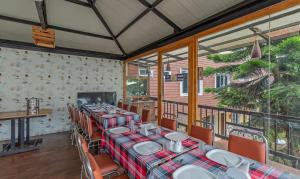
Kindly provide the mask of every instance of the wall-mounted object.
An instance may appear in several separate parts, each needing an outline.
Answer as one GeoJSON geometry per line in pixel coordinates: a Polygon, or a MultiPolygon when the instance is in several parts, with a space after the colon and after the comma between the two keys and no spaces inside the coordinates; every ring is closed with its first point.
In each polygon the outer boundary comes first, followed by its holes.
{"type": "Polygon", "coordinates": [[[42,27],[38,26],[32,26],[32,37],[34,41],[34,43],[38,46],[40,46],[50,48],[55,48],[55,34],[54,30],[49,28],[47,29],[43,29],[42,27]]]}

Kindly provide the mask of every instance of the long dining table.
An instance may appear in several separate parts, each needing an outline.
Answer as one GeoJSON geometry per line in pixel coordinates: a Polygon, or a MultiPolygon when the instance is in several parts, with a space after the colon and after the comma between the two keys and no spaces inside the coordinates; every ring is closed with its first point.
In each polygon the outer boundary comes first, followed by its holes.
{"type": "MultiPolygon", "coordinates": [[[[165,145],[171,142],[165,135],[175,131],[152,124],[156,127],[148,130],[148,134],[146,136],[142,131],[140,126],[142,125],[137,114],[125,115],[126,111],[110,105],[104,104],[100,106],[85,106],[86,110],[90,113],[91,117],[95,119],[98,127],[102,130],[102,148],[105,148],[114,161],[120,165],[131,179],[167,179],[172,178],[172,174],[179,168],[186,165],[195,165],[205,169],[216,176],[225,174],[228,168],[227,166],[218,163],[206,157],[206,153],[211,150],[216,149],[212,146],[207,145],[204,152],[199,145],[201,141],[190,136],[186,139],[182,141],[183,150],[180,152],[173,152],[165,147],[165,145]],[[134,145],[148,141],[155,142],[162,146],[162,149],[152,154],[146,155],[142,155],[135,151],[133,147],[134,145]],[[126,127],[130,129],[129,124],[131,120],[135,121],[135,125],[134,130],[130,130],[120,133],[115,133],[111,130],[120,127],[126,127]],[[105,116],[107,114],[112,115],[115,117],[105,116]],[[158,127],[159,132],[156,131],[158,127]]],[[[261,163],[255,161],[250,165],[249,172],[251,178],[256,179],[264,178],[265,179],[272,178],[285,179],[289,178],[290,174],[276,169],[261,163]]]]}
{"type": "MultiPolygon", "coordinates": [[[[158,135],[154,129],[150,130],[148,136],[143,135],[137,126],[137,130],[133,132],[130,131],[119,134],[110,133],[110,128],[106,129],[104,133],[105,136],[106,148],[108,152],[114,160],[116,162],[125,169],[126,172],[131,179],[143,179],[147,178],[152,179],[165,179],[172,178],[172,175],[179,167],[190,164],[199,166],[217,176],[219,173],[224,174],[228,168],[228,167],[213,161],[206,157],[205,153],[215,148],[212,146],[207,146],[208,150],[204,151],[199,148],[199,140],[192,137],[190,137],[182,142],[183,147],[183,151],[178,153],[173,152],[165,148],[153,154],[147,155],[141,155],[132,148],[136,144],[147,141],[153,141],[162,145],[171,141],[165,137],[165,135],[174,131],[158,126],[161,131],[158,135]]],[[[258,162],[255,162],[250,165],[249,172],[251,178],[258,179],[265,178],[263,179],[273,178],[285,179],[289,178],[289,173],[281,171],[258,162]]]]}
{"type": "Polygon", "coordinates": [[[128,124],[131,120],[135,121],[135,123],[139,123],[140,121],[140,116],[137,114],[117,107],[106,103],[102,103],[104,104],[94,105],[83,105],[82,107],[89,115],[92,119],[93,120],[97,121],[98,127],[102,130],[103,130],[114,127],[121,126],[128,124]]]}

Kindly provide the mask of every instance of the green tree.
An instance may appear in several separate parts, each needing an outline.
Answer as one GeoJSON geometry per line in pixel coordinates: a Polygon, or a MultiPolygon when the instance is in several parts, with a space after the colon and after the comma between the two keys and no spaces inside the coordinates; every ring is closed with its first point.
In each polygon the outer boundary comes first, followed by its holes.
{"type": "Polygon", "coordinates": [[[215,93],[220,106],[227,106],[235,108],[259,109],[263,112],[267,112],[269,101],[271,105],[271,113],[298,116],[300,115],[300,36],[294,36],[274,43],[270,46],[267,44],[262,46],[262,59],[250,59],[250,47],[238,49],[228,54],[216,54],[208,55],[208,59],[212,60],[217,63],[227,63],[227,65],[219,68],[208,67],[204,71],[204,75],[207,76],[218,73],[227,73],[231,74],[232,80],[230,85],[218,89],[212,88],[205,89],[206,92],[215,93]]]}
{"type": "Polygon", "coordinates": [[[126,89],[127,93],[127,96],[143,96],[147,95],[147,80],[145,79],[128,79],[126,83],[127,91],[126,89]]]}

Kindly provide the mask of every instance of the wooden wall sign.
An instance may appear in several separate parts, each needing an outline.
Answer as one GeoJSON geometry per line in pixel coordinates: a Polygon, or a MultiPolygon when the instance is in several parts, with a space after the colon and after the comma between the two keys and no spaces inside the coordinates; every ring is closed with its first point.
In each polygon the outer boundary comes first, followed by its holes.
{"type": "Polygon", "coordinates": [[[176,74],[176,80],[179,81],[183,81],[184,79],[184,74],[176,74]]]}
{"type": "Polygon", "coordinates": [[[55,33],[53,29],[42,29],[42,27],[38,26],[32,26],[32,37],[34,41],[34,43],[38,46],[39,46],[50,48],[55,48],[55,33]]]}
{"type": "Polygon", "coordinates": [[[172,76],[170,75],[164,75],[164,78],[165,82],[171,82],[172,80],[172,76]]]}

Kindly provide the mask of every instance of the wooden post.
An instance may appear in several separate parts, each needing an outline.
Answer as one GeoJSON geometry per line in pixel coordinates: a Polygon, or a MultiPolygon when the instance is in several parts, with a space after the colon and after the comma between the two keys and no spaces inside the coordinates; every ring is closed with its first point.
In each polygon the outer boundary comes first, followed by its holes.
{"type": "Polygon", "coordinates": [[[196,119],[197,99],[198,94],[197,89],[198,84],[197,81],[198,77],[197,72],[197,57],[198,51],[197,38],[194,37],[190,43],[189,42],[188,51],[188,71],[189,69],[188,78],[188,87],[189,85],[188,92],[188,133],[189,135],[191,131],[191,127],[194,123],[196,119]]]}
{"type": "Polygon", "coordinates": [[[162,54],[160,51],[158,54],[158,65],[157,69],[158,73],[157,84],[158,82],[157,89],[157,102],[158,106],[157,111],[158,124],[160,125],[161,124],[162,114],[162,108],[163,92],[163,82],[162,84],[163,75],[162,71],[163,67],[163,63],[162,54]]]}
{"type": "Polygon", "coordinates": [[[127,64],[129,63],[125,62],[123,64],[123,100],[127,99],[126,98],[126,89],[127,91],[126,87],[127,75],[127,64]]]}

